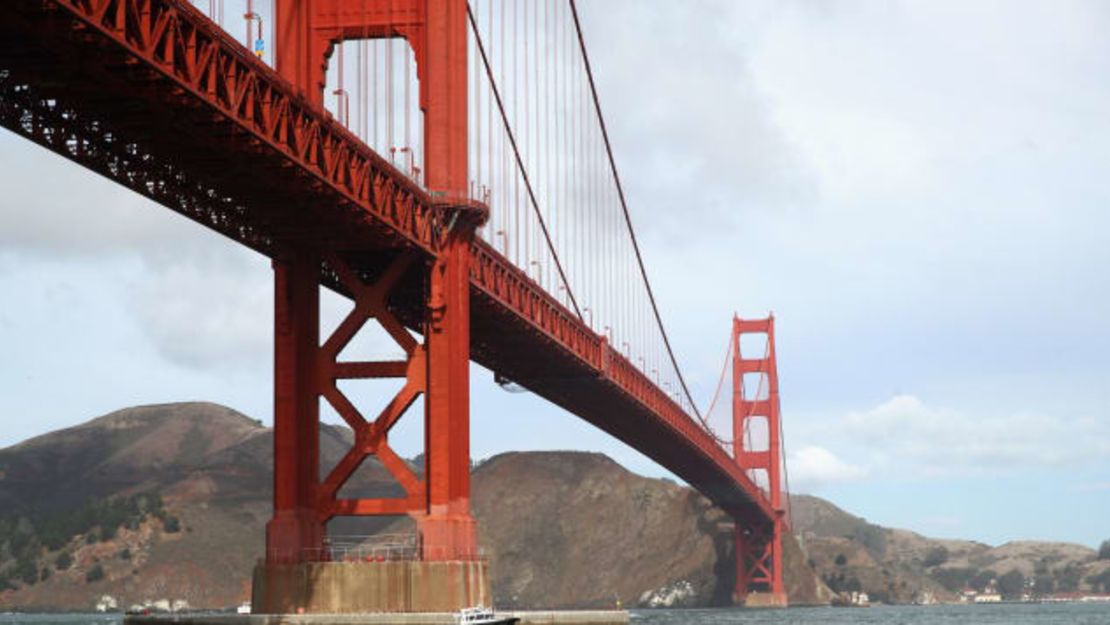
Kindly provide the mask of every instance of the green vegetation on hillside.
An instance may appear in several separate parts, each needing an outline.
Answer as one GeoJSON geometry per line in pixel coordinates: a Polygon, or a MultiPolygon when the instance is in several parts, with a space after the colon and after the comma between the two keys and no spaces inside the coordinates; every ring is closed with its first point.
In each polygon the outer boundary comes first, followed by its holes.
{"type": "Polygon", "coordinates": [[[1061,570],[1057,571],[1056,578],[1056,586],[1058,592],[1075,592],[1079,590],[1083,570],[1082,567],[1075,563],[1070,563],[1061,570]]]}
{"type": "Polygon", "coordinates": [[[924,567],[932,567],[944,564],[949,559],[949,552],[947,548],[942,545],[930,548],[926,553],[923,562],[924,567]]]}
{"type": "Polygon", "coordinates": [[[1025,579],[1021,572],[1016,570],[1011,570],[998,578],[998,590],[1004,599],[1017,599],[1022,596],[1025,584],[1025,579]]]}
{"type": "MultiPolygon", "coordinates": [[[[971,581],[977,576],[978,571],[974,568],[960,567],[942,567],[933,570],[931,576],[936,581],[947,590],[951,592],[956,593],[967,587],[975,588],[971,581]]],[[[976,590],[982,590],[984,583],[976,590]]]]}
{"type": "Polygon", "coordinates": [[[1099,549],[1098,554],[1098,560],[1110,560],[1110,539],[1109,539],[1102,542],[1099,549]]]}
{"type": "Polygon", "coordinates": [[[1099,574],[1090,576],[1085,580],[1098,592],[1110,593],[1110,569],[1106,569],[1099,574]]]}
{"type": "Polygon", "coordinates": [[[105,576],[105,572],[101,564],[97,562],[86,574],[86,581],[91,583],[103,579],[105,576]]]}
{"type": "Polygon", "coordinates": [[[881,560],[886,555],[887,541],[887,531],[880,526],[869,523],[862,523],[856,527],[846,537],[861,544],[877,559],[881,560]]]}
{"type": "MultiPolygon", "coordinates": [[[[46,513],[34,510],[0,515],[0,590],[13,587],[13,582],[31,585],[50,576],[41,571],[38,562],[43,555],[62,549],[75,537],[83,535],[87,543],[110,540],[116,536],[120,528],[135,529],[149,516],[161,519],[166,526],[179,528],[179,520],[167,515],[161,497],[152,493],[143,493],[132,496],[90,501],[75,511],[46,513]]],[[[53,566],[59,570],[68,569],[73,563],[72,555],[66,550],[54,557],[53,566]]]]}
{"type": "Polygon", "coordinates": [[[821,578],[829,588],[835,592],[857,592],[862,590],[862,586],[860,580],[856,576],[840,572],[827,575],[821,578]]]}
{"type": "Polygon", "coordinates": [[[1092,587],[1094,591],[1110,592],[1110,568],[1098,575],[1093,575],[1083,579],[1083,565],[1073,562],[1061,567],[1051,568],[1046,561],[1036,563],[1033,575],[1028,581],[1019,571],[1013,570],[1001,575],[990,569],[979,570],[975,568],[963,567],[937,567],[928,572],[931,577],[949,591],[956,593],[966,588],[982,593],[993,580],[1000,594],[1007,598],[1018,598],[1027,590],[1026,585],[1031,583],[1032,594],[1039,596],[1080,591],[1083,580],[1092,587]]]}

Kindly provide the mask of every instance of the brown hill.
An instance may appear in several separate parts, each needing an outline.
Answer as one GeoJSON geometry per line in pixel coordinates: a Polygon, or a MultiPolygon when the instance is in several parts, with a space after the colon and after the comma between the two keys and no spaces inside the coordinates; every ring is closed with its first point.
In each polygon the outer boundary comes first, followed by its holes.
{"type": "Polygon", "coordinates": [[[932,539],[907,530],[884,528],[852,515],[819,498],[801,495],[793,498],[794,528],[806,548],[812,565],[822,579],[835,590],[850,590],[858,587],[881,602],[902,603],[932,599],[941,601],[954,600],[960,590],[969,585],[979,590],[992,580],[1014,571],[1032,583],[1036,594],[1095,590],[1096,578],[1110,567],[1110,562],[1097,560],[1095,550],[1085,546],[1065,543],[1018,541],[996,547],[972,541],[932,539]]]}
{"type": "MultiPolygon", "coordinates": [[[[203,402],[126,408],[75,427],[40,436],[0,452],[0,591],[7,587],[0,604],[41,609],[88,609],[105,593],[130,604],[147,599],[179,599],[193,606],[220,607],[235,605],[249,595],[249,571],[264,549],[264,525],[270,516],[272,432],[258,422],[225,407],[203,402]],[[148,493],[157,495],[166,510],[162,515],[132,513],[124,519],[103,510],[105,503],[148,493]],[[53,536],[59,526],[75,533],[53,536]]],[[[325,468],[335,463],[350,444],[350,431],[323,425],[321,433],[321,457],[325,468]]],[[[390,490],[380,467],[369,466],[355,483],[362,490],[385,492],[390,490]]]]}
{"type": "MultiPolygon", "coordinates": [[[[39,609],[88,609],[105,594],[114,597],[121,608],[147,600],[185,601],[192,607],[230,607],[249,597],[249,571],[264,548],[264,525],[270,514],[272,432],[246,416],[214,404],[190,403],[128,408],[0,451],[0,590],[0,606],[39,609]]],[[[493,560],[495,598],[504,606],[558,607],[648,603],[696,606],[727,602],[732,583],[731,526],[726,517],[687,487],[634,475],[602,455],[570,452],[504,454],[477,467],[473,480],[474,512],[480,523],[482,544],[493,560]]],[[[806,566],[805,558],[793,543],[788,549],[788,576],[794,602],[827,602],[827,593],[806,566]]],[[[397,489],[378,464],[367,463],[347,494],[386,495],[397,489]]],[[[322,474],[335,463],[351,443],[350,431],[323,425],[321,433],[322,474]]],[[[342,520],[328,526],[333,535],[354,535],[411,528],[405,520],[379,519],[366,524],[342,520]]]]}
{"type": "MultiPolygon", "coordinates": [[[[691,489],[665,480],[651,479],[633,474],[602,454],[574,452],[507,453],[490,459],[475,471],[473,504],[482,537],[493,563],[495,598],[499,605],[543,608],[561,606],[586,607],[611,606],[618,599],[625,605],[728,605],[735,581],[732,520],[691,489]]],[[[787,584],[793,603],[827,603],[828,596],[805,564],[805,558],[792,541],[788,546],[787,584]]]]}
{"type": "Polygon", "coordinates": [[[90,498],[118,495],[132,489],[163,487],[201,464],[207,456],[239,444],[262,431],[261,425],[232,410],[212,404],[175,404],[125,409],[74,427],[36,437],[17,445],[0,451],[0,466],[3,472],[0,491],[0,509],[11,510],[39,509],[54,510],[69,508],[90,498]]]}

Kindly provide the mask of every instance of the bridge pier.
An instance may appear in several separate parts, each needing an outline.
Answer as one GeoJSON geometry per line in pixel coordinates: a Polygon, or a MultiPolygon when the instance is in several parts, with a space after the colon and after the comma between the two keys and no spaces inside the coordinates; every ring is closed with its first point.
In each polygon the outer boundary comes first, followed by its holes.
{"type": "Polygon", "coordinates": [[[323,546],[324,528],[317,512],[319,459],[316,353],[319,345],[319,294],[320,260],[314,252],[302,252],[287,259],[273,263],[275,285],[274,352],[274,439],[273,517],[266,527],[267,562],[284,563],[300,561],[302,554],[320,550],[323,546]]]}
{"type": "Polygon", "coordinates": [[[470,511],[469,399],[469,244],[481,214],[465,206],[443,205],[442,210],[451,215],[454,228],[444,236],[441,255],[421,265],[413,254],[400,254],[370,283],[337,253],[299,250],[275,262],[275,363],[274,516],[268,524],[266,560],[255,570],[253,600],[258,610],[265,612],[437,611],[490,602],[487,565],[478,552],[476,526],[470,511]],[[389,562],[339,562],[327,546],[325,524],[335,516],[391,516],[408,515],[417,522],[416,560],[389,562]],[[319,399],[326,399],[354,431],[354,445],[321,482],[319,475],[319,399]],[[388,433],[420,395],[424,395],[425,464],[422,476],[389,447],[388,433]],[[407,356],[401,361],[350,362],[337,360],[343,349],[369,320],[376,319],[407,356]],[[404,377],[404,385],[372,422],[336,386],[340,379],[404,377]],[[419,270],[426,278],[422,343],[411,335],[391,308],[390,294],[408,272],[419,270]],[[405,490],[403,498],[342,498],[340,491],[357,469],[374,455],[405,490]],[[354,308],[322,345],[319,334],[319,282],[326,269],[334,274],[355,302],[354,308]]]}
{"type": "Polygon", "coordinates": [[[788,599],[783,578],[782,547],[782,518],[777,519],[772,523],[761,523],[741,520],[743,516],[738,515],[736,534],[736,584],[733,596],[733,603],[747,607],[787,607],[788,599]]]}
{"type": "Polygon", "coordinates": [[[425,338],[428,354],[426,413],[426,479],[428,486],[426,511],[417,521],[423,543],[423,557],[427,560],[454,560],[473,557],[477,552],[476,524],[470,513],[469,396],[470,325],[469,306],[469,250],[471,233],[449,234],[440,256],[432,265],[429,280],[429,297],[425,338]]]}
{"type": "Polygon", "coordinates": [[[490,605],[492,597],[489,584],[488,564],[481,560],[455,561],[396,561],[372,563],[358,562],[308,562],[281,565],[259,564],[253,573],[252,608],[255,614],[299,614],[433,613],[456,612],[461,607],[481,604],[490,605]]]}

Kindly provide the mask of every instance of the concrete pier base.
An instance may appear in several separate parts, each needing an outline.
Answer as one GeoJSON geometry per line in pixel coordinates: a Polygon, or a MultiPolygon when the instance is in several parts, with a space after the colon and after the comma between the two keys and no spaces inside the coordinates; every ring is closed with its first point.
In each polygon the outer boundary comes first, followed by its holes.
{"type": "Polygon", "coordinates": [[[744,602],[744,607],[749,608],[783,608],[788,607],[788,600],[785,593],[757,592],[750,592],[747,596],[744,602]]]}
{"type": "Polygon", "coordinates": [[[255,614],[361,614],[368,613],[455,612],[464,607],[491,604],[488,568],[486,561],[459,561],[313,562],[294,564],[258,564],[253,573],[252,607],[255,614]]]}

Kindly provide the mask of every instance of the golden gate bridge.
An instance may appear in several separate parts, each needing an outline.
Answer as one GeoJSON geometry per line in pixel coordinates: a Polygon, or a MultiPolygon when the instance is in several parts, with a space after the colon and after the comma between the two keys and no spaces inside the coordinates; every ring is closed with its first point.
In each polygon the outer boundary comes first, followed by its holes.
{"type": "Polygon", "coordinates": [[[488,593],[469,504],[469,361],[480,363],[504,382],[524,387],[640,451],[698,490],[736,519],[736,600],[758,591],[773,604],[785,604],[781,539],[789,521],[772,319],[733,320],[725,369],[708,411],[699,411],[672,349],[648,276],[615,160],[575,0],[247,0],[233,9],[221,0],[8,0],[0,5],[0,125],[273,259],[275,290],[275,417],[274,515],[267,527],[267,561],[256,575],[256,599],[275,611],[297,607],[277,590],[292,572],[322,556],[328,520],[338,516],[408,515],[417,522],[421,562],[457,565],[446,576],[460,589],[448,603],[466,605],[488,593]],[[323,480],[319,478],[318,422],[322,398],[355,432],[355,444],[323,480]],[[418,399],[424,399],[425,472],[418,475],[389,445],[389,431],[418,399]],[[389,470],[406,494],[396,498],[343,498],[339,490],[371,456],[389,470]],[[404,354],[395,360],[346,361],[342,351],[371,320],[382,327],[404,354]],[[403,380],[401,390],[378,406],[354,406],[339,382],[367,378],[403,380]],[[352,299],[354,310],[328,335],[319,333],[320,286],[352,299]],[[727,377],[731,383],[731,424],[721,435],[710,422],[727,377]],[[765,335],[763,353],[741,354],[741,335],[765,335]]]}

